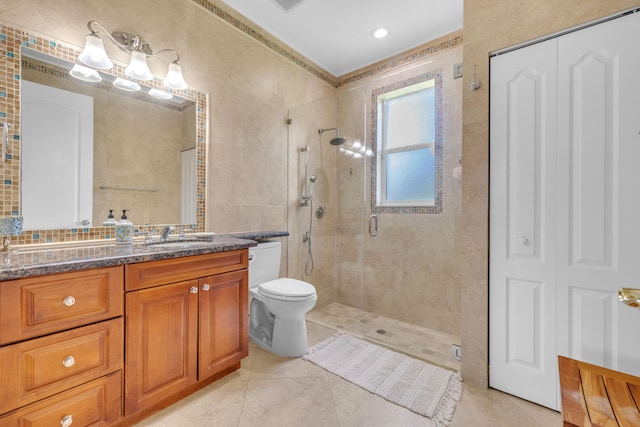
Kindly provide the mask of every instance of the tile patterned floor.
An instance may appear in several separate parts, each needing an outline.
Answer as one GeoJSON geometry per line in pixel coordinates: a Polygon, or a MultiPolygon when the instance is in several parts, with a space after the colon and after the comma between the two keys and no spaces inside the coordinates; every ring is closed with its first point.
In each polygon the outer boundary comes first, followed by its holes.
{"type": "MultiPolygon", "coordinates": [[[[250,342],[250,356],[243,360],[241,369],[139,423],[137,427],[202,427],[206,426],[237,427],[269,427],[273,426],[312,427],[398,427],[429,426],[429,420],[368,392],[300,358],[285,358],[273,355],[250,342]]],[[[455,412],[451,427],[561,427],[562,421],[558,413],[500,392],[464,383],[462,398],[455,412]]],[[[313,322],[307,322],[309,347],[331,336],[336,331],[313,322]]]]}
{"type": "Polygon", "coordinates": [[[307,321],[319,324],[332,329],[345,331],[357,337],[442,367],[456,371],[460,371],[460,362],[452,356],[451,344],[460,345],[460,338],[455,336],[436,331],[377,315],[338,303],[333,303],[314,310],[307,314],[307,321]]]}

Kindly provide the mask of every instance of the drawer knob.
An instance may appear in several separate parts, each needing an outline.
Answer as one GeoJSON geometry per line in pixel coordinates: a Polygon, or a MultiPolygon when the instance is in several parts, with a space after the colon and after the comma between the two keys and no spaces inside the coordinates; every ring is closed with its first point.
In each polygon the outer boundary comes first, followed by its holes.
{"type": "Polygon", "coordinates": [[[71,426],[73,422],[72,415],[66,415],[61,419],[60,423],[62,427],[67,427],[71,426]]]}
{"type": "Polygon", "coordinates": [[[66,306],[70,307],[74,305],[76,301],[74,297],[72,296],[68,296],[63,299],[63,304],[66,306]]]}
{"type": "Polygon", "coordinates": [[[198,292],[198,288],[196,286],[192,286],[190,289],[190,293],[193,294],[199,293],[198,292]]]}
{"type": "Polygon", "coordinates": [[[202,290],[205,291],[209,291],[210,287],[210,285],[208,284],[203,284],[202,286],[202,290]]]}
{"type": "Polygon", "coordinates": [[[63,359],[63,365],[67,368],[71,367],[75,364],[75,360],[73,356],[68,356],[63,359]]]}

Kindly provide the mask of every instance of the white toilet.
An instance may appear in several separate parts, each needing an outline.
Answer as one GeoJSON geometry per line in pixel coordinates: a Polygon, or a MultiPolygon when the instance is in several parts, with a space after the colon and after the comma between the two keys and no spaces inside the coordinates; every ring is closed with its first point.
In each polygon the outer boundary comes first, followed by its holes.
{"type": "Polygon", "coordinates": [[[250,305],[250,320],[249,337],[254,343],[275,354],[288,357],[300,357],[306,352],[307,344],[307,335],[305,319],[305,314],[315,306],[317,299],[315,287],[307,282],[289,278],[278,278],[280,266],[281,246],[280,241],[267,241],[249,249],[249,292],[251,300],[250,305]]]}

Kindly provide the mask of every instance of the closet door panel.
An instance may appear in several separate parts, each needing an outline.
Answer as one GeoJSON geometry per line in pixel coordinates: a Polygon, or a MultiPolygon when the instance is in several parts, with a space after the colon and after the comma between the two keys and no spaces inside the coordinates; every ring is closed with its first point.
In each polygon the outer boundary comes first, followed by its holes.
{"type": "Polygon", "coordinates": [[[622,287],[640,288],[640,260],[637,244],[640,240],[640,199],[639,195],[640,175],[640,80],[638,76],[640,65],[640,54],[634,41],[640,39],[640,12],[591,27],[562,37],[558,40],[558,163],[560,167],[558,175],[558,308],[558,353],[582,361],[640,376],[640,342],[636,333],[640,324],[640,310],[625,306],[616,300],[617,290],[622,287]]]}
{"type": "Polygon", "coordinates": [[[556,311],[555,286],[555,203],[556,61],[556,40],[551,40],[528,48],[492,58],[491,64],[490,215],[490,386],[552,408],[556,408],[556,384],[557,370],[555,356],[547,350],[555,347],[556,334],[555,315],[556,311]]]}

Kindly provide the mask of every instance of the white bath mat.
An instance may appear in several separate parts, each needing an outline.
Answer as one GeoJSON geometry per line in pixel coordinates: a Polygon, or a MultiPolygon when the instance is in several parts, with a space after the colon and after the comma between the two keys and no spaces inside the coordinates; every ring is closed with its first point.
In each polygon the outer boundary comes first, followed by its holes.
{"type": "Polygon", "coordinates": [[[303,358],[391,402],[395,403],[432,420],[435,426],[448,426],[462,393],[462,384],[458,373],[447,370],[370,343],[346,334],[340,332],[309,349],[303,358]]]}

